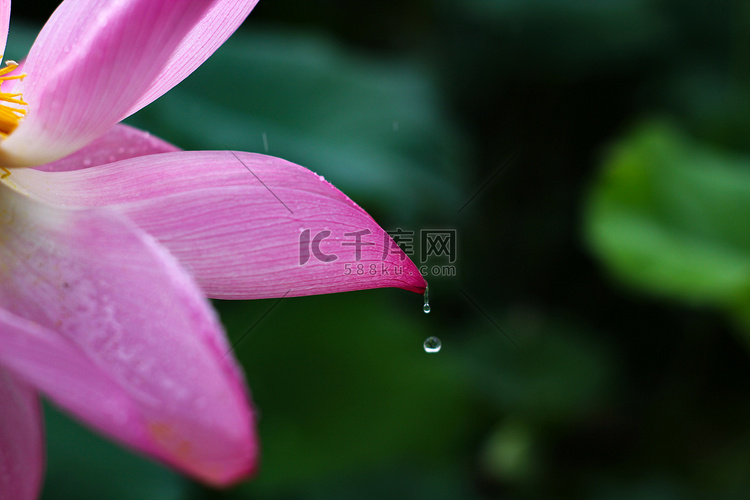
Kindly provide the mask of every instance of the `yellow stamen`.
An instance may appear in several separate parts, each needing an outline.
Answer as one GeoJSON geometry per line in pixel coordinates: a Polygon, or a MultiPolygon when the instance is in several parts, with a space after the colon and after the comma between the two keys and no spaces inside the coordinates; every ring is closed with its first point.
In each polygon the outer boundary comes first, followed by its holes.
{"type": "MultiPolygon", "coordinates": [[[[1,88],[2,82],[10,80],[20,80],[24,78],[26,74],[8,76],[8,74],[18,67],[18,63],[8,60],[4,68],[0,69],[0,138],[5,138],[17,127],[21,119],[26,114],[27,110],[20,106],[27,106],[20,93],[10,93],[2,92],[1,88]]],[[[7,173],[0,178],[5,178],[10,173],[7,173]]]]}

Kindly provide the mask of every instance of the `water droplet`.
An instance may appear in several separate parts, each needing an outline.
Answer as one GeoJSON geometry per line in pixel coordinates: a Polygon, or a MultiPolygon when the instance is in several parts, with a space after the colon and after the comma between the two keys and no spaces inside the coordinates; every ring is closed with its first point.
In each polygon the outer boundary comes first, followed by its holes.
{"type": "Polygon", "coordinates": [[[324,181],[326,180],[324,176],[322,175],[318,175],[318,177],[320,181],[324,181]]]}
{"type": "Polygon", "coordinates": [[[431,310],[431,308],[429,302],[429,285],[427,285],[425,289],[424,294],[423,296],[424,300],[423,310],[425,314],[429,314],[431,310]]]}
{"type": "Polygon", "coordinates": [[[83,166],[87,167],[92,165],[93,162],[92,161],[90,158],[87,158],[83,160],[83,166]]]}
{"type": "Polygon", "coordinates": [[[423,309],[424,313],[428,314],[431,312],[431,308],[429,304],[427,303],[426,302],[423,306],[423,309]]]}
{"type": "Polygon", "coordinates": [[[441,351],[442,344],[439,338],[434,336],[431,336],[426,339],[423,344],[423,347],[426,353],[435,353],[441,351]]]}

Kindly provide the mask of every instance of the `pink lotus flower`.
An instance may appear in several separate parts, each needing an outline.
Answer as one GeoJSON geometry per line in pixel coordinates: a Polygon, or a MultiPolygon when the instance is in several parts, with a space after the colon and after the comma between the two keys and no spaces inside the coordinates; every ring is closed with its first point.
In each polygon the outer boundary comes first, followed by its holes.
{"type": "MultiPolygon", "coordinates": [[[[248,391],[219,322],[205,297],[242,299],[296,296],[390,286],[421,292],[426,285],[419,272],[368,214],[325,180],[305,169],[277,158],[241,152],[183,152],[153,136],[117,123],[166,92],[198,67],[240,24],[258,1],[220,0],[65,0],[44,27],[23,65],[23,81],[9,64],[0,91],[0,167],[4,171],[0,185],[0,402],[0,498],[21,500],[37,497],[43,473],[43,428],[37,393],[42,393],[93,428],[208,483],[223,486],[247,477],[257,465],[258,448],[248,391]]],[[[4,47],[10,12],[10,0],[0,0],[0,53],[4,47]]],[[[203,127],[197,114],[194,127],[203,127]]]]}

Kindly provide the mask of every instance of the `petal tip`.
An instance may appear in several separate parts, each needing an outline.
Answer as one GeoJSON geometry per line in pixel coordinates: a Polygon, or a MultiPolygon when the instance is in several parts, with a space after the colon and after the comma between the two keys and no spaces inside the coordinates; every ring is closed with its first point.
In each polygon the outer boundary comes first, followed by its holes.
{"type": "MultiPolygon", "coordinates": [[[[156,421],[148,423],[148,430],[156,447],[156,456],[191,475],[199,481],[216,488],[226,488],[252,477],[258,469],[259,449],[252,426],[232,436],[225,435],[219,436],[214,435],[198,437],[198,442],[187,439],[180,429],[166,422],[156,421]],[[206,451],[213,451],[207,440],[211,440],[214,447],[221,449],[217,455],[207,456],[206,451]]],[[[193,438],[197,437],[195,433],[191,433],[193,438]]]]}

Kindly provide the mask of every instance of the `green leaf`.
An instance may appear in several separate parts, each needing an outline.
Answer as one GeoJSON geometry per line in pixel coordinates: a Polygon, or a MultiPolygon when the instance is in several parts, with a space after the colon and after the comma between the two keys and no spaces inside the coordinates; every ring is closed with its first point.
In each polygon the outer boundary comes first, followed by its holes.
{"type": "Polygon", "coordinates": [[[554,427],[574,421],[599,407],[606,402],[614,380],[616,362],[606,347],[597,342],[595,334],[580,326],[557,318],[550,318],[536,325],[524,325],[523,320],[515,325],[512,314],[499,322],[507,326],[507,332],[520,347],[516,347],[505,338],[503,333],[482,322],[472,334],[464,352],[467,370],[474,378],[473,388],[478,391],[477,395],[507,415],[512,415],[526,424],[542,428],[554,427]]]}
{"type": "Polygon", "coordinates": [[[537,437],[534,429],[524,421],[511,417],[497,426],[492,432],[486,444],[482,459],[484,469],[499,480],[514,482],[527,482],[532,478],[537,479],[538,472],[536,468],[540,460],[536,455],[537,437]]]}
{"type": "Polygon", "coordinates": [[[664,296],[701,304],[720,306],[747,312],[750,302],[750,159],[731,156],[694,143],[671,127],[656,123],[638,129],[614,148],[599,179],[594,184],[587,210],[586,235],[590,246],[611,273],[627,284],[664,296]]]}
{"type": "Polygon", "coordinates": [[[29,23],[15,18],[11,20],[11,25],[8,34],[8,38],[6,46],[6,52],[3,58],[5,60],[9,59],[19,61],[25,59],[36,37],[40,31],[42,26],[29,23]]]}
{"type": "Polygon", "coordinates": [[[450,346],[444,346],[439,354],[425,354],[422,344],[428,333],[425,329],[420,296],[397,292],[413,302],[413,314],[405,314],[385,299],[387,291],[380,290],[345,294],[286,299],[273,308],[275,301],[217,302],[223,320],[237,345],[234,351],[244,366],[261,418],[259,423],[262,445],[262,465],[258,478],[244,487],[256,492],[285,492],[306,490],[311,484],[338,476],[387,465],[400,458],[419,456],[428,461],[447,456],[467,427],[468,399],[462,394],[466,381],[458,372],[450,346]],[[243,338],[244,333],[259,317],[264,319],[243,338]]]}
{"type": "Polygon", "coordinates": [[[580,78],[584,75],[615,71],[626,65],[641,64],[662,53],[672,45],[673,29],[666,21],[662,12],[650,3],[642,0],[613,0],[602,2],[583,0],[552,1],[548,0],[466,0],[457,4],[443,2],[443,14],[457,20],[448,32],[458,36],[452,46],[459,48],[455,55],[469,60],[469,65],[455,60],[464,69],[472,73],[480,72],[517,78],[533,76],[568,75],[580,78]],[[470,23],[472,30],[464,29],[465,23],[470,23]],[[492,41],[494,45],[482,45],[492,41]],[[507,50],[495,50],[502,46],[507,50]],[[493,71],[487,71],[488,65],[493,71]]]}

